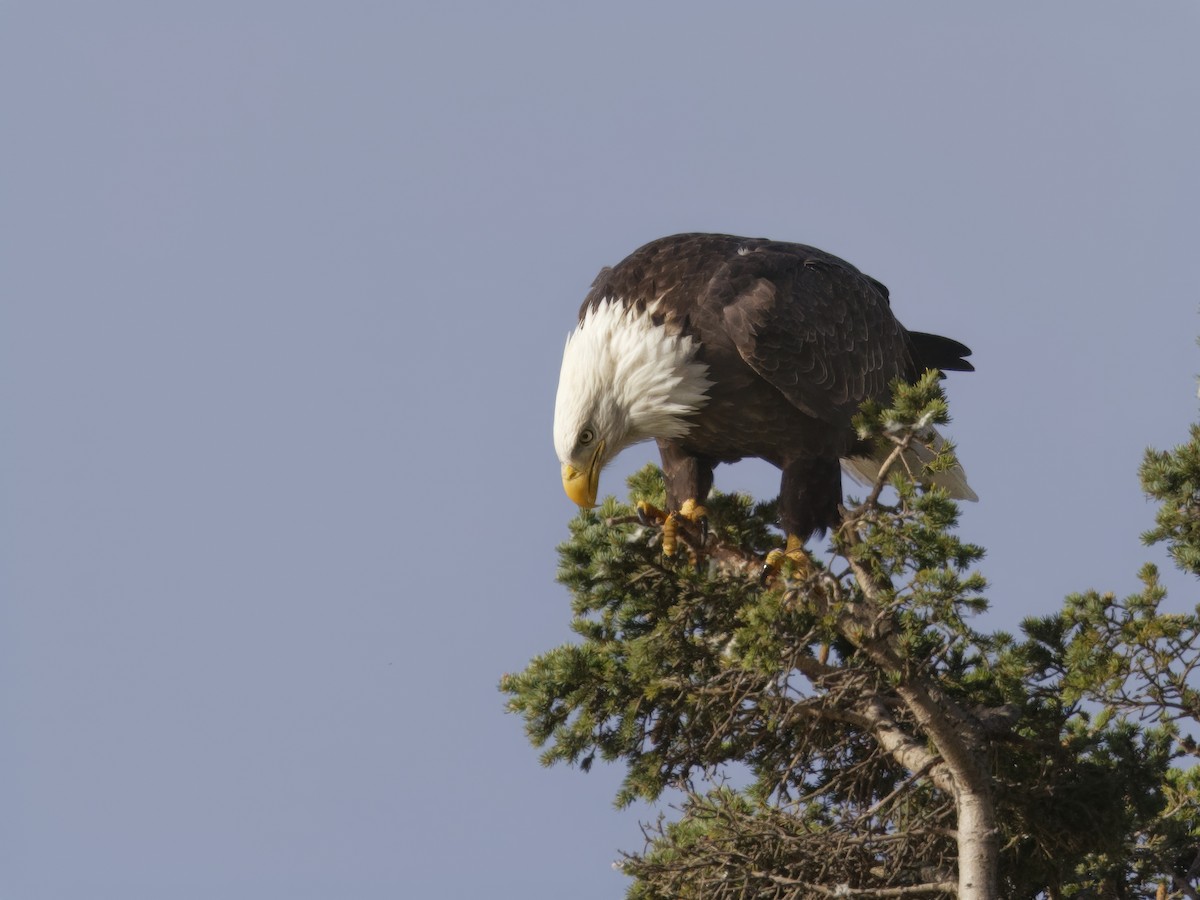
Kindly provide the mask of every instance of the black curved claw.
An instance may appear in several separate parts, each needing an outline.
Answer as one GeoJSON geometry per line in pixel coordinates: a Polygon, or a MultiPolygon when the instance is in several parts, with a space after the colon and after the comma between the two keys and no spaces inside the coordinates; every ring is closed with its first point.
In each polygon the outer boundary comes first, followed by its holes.
{"type": "Polygon", "coordinates": [[[782,569],[785,557],[782,551],[776,550],[772,550],[767,555],[764,561],[759,577],[759,585],[764,587],[769,577],[779,574],[782,569]]]}

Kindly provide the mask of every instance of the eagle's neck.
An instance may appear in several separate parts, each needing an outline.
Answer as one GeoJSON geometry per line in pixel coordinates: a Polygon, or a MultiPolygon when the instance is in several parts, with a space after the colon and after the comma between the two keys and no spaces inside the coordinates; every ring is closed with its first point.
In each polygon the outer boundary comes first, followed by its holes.
{"type": "Polygon", "coordinates": [[[685,435],[692,427],[691,417],[705,405],[710,384],[707,365],[695,360],[698,344],[672,321],[656,314],[656,304],[637,305],[607,298],[589,309],[567,341],[560,378],[557,417],[566,422],[596,418],[601,428],[624,436],[623,445],[653,438],[675,438],[685,435]]]}

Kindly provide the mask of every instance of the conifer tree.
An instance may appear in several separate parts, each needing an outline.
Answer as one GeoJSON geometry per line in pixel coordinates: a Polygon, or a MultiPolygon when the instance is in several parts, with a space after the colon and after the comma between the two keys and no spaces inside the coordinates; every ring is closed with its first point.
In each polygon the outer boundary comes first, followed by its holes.
{"type": "MultiPolygon", "coordinates": [[[[707,504],[710,527],[704,535],[682,522],[677,555],[664,558],[661,530],[638,519],[636,502],[664,503],[661,472],[650,466],[629,479],[630,499],[578,514],[560,551],[559,580],[571,591],[575,642],[551,650],[500,682],[546,764],[565,762],[587,771],[597,758],[626,767],[617,802],[672,800],[671,811],[645,827],[645,848],[622,858],[632,900],[680,898],[1137,897],[1200,897],[1200,778],[1195,739],[1200,721],[1200,609],[1170,613],[1154,567],[1142,568],[1142,591],[1123,600],[1093,592],[1068,597],[1058,613],[1025,620],[1021,636],[977,630],[972,619],[986,607],[982,549],[957,537],[957,505],[906,468],[903,450],[949,418],[938,381],[931,372],[915,385],[895,384],[890,407],[868,403],[855,423],[862,437],[892,446],[891,458],[865,499],[849,502],[826,559],[803,574],[786,569],[763,582],[762,558],[776,544],[775,505],[717,493],[707,504]]],[[[1145,539],[1166,542],[1180,567],[1200,575],[1200,427],[1172,453],[1149,452],[1141,472],[1145,490],[1162,504],[1157,526],[1145,539]]],[[[946,446],[931,466],[954,466],[953,447],[946,446]]]]}

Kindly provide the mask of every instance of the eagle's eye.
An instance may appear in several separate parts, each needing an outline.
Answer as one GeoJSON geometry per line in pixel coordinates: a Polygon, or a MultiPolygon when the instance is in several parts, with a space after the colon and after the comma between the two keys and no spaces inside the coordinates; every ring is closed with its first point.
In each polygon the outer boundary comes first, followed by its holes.
{"type": "Polygon", "coordinates": [[[586,446],[593,441],[595,436],[593,431],[590,429],[585,429],[580,432],[578,440],[580,445],[586,446]]]}

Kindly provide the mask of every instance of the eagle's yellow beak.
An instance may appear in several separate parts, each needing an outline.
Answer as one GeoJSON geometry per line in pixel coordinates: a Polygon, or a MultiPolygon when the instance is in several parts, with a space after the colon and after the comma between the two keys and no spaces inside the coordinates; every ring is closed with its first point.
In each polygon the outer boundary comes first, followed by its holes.
{"type": "Polygon", "coordinates": [[[600,461],[603,453],[605,442],[600,440],[585,470],[581,471],[570,464],[564,464],[562,468],[562,480],[565,493],[575,504],[582,508],[591,508],[595,506],[599,483],[600,461]]]}

